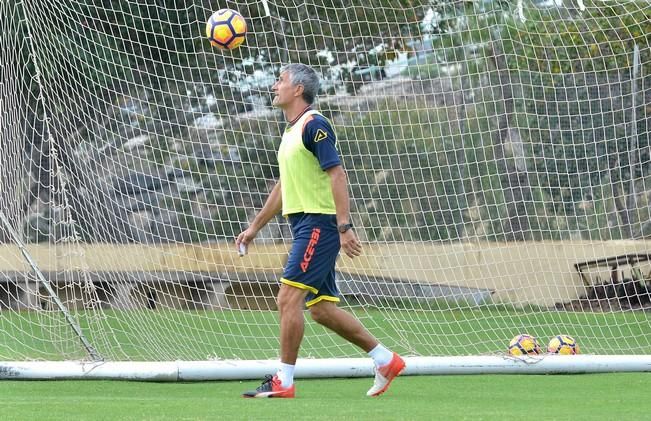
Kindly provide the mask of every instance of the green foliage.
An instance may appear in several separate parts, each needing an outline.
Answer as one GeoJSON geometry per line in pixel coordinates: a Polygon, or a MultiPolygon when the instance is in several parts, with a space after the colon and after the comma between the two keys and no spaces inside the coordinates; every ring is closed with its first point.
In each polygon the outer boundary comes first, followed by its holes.
{"type": "MultiPolygon", "coordinates": [[[[651,60],[649,45],[651,30],[648,4],[634,2],[586,3],[586,11],[581,13],[563,8],[524,7],[526,20],[522,22],[516,13],[498,13],[486,19],[479,13],[469,18],[467,39],[453,34],[441,36],[435,45],[464,58],[460,75],[473,90],[473,96],[482,98],[482,102],[473,105],[477,113],[495,121],[506,119],[508,127],[516,130],[523,143],[527,187],[532,199],[517,212],[527,214],[531,239],[564,239],[576,234],[587,239],[626,238],[640,234],[649,213],[638,205],[645,197],[651,170],[645,163],[650,161],[646,103],[650,97],[648,72],[642,66],[637,91],[633,91],[633,51],[636,44],[640,49],[640,60],[643,65],[651,60]],[[508,112],[501,88],[496,91],[484,88],[486,77],[494,87],[511,82],[513,112],[508,112]],[[628,196],[635,196],[638,203],[628,223],[619,219],[618,214],[632,205],[628,196]],[[495,53],[505,57],[507,69],[493,70],[496,64],[495,53]],[[457,39],[481,53],[473,58],[457,39]],[[509,70],[506,78],[498,73],[509,70]],[[492,22],[492,28],[480,23],[492,22]],[[498,48],[487,43],[491,39],[498,48]]],[[[488,188],[485,182],[473,183],[473,192],[481,192],[479,202],[482,225],[481,234],[499,240],[500,226],[490,221],[508,220],[500,194],[511,185],[510,177],[516,170],[508,143],[495,145],[505,153],[504,166],[497,166],[492,173],[480,158],[475,164],[483,167],[480,180],[491,180],[488,188]],[[493,206],[497,213],[490,217],[485,210],[493,206]]],[[[478,131],[495,138],[498,127],[489,125],[478,131]]],[[[483,153],[488,145],[478,145],[483,153]]]]}
{"type": "Polygon", "coordinates": [[[517,92],[516,113],[512,122],[526,142],[527,168],[536,174],[535,180],[544,207],[538,209],[538,222],[543,214],[556,216],[548,220],[543,229],[553,236],[580,232],[583,238],[599,239],[624,238],[639,234],[640,223],[649,217],[634,211],[637,220],[613,223],[613,209],[629,208],[631,203],[614,203],[613,196],[637,195],[646,188],[644,181],[651,175],[648,166],[641,164],[650,160],[646,104],[649,100],[648,73],[642,66],[637,91],[633,91],[633,54],[636,44],[640,50],[640,63],[650,62],[651,12],[646,2],[632,2],[587,3],[585,12],[568,15],[565,9],[527,9],[525,24],[513,17],[507,21],[501,36],[512,80],[517,80],[521,89],[517,92]]]}
{"type": "Polygon", "coordinates": [[[649,47],[651,40],[651,10],[645,1],[615,1],[611,2],[585,1],[586,11],[568,16],[566,9],[560,8],[539,9],[534,7],[527,8],[526,23],[521,23],[515,15],[507,20],[503,37],[506,51],[510,52],[509,59],[509,69],[516,71],[526,71],[548,73],[555,75],[596,71],[616,71],[631,68],[633,46],[637,44],[642,52],[642,62],[649,62],[651,55],[649,47]]]}
{"type": "Polygon", "coordinates": [[[346,0],[299,3],[289,0],[270,2],[271,16],[266,15],[262,2],[222,2],[218,6],[239,9],[255,29],[241,49],[224,55],[208,45],[203,36],[203,23],[217,6],[213,2],[188,0],[63,2],[41,19],[42,5],[34,0],[25,0],[10,18],[20,37],[31,33],[35,56],[25,47],[19,56],[25,70],[22,96],[30,98],[34,124],[29,141],[38,150],[44,111],[51,117],[51,128],[70,173],[77,173],[72,160],[65,159],[79,142],[119,147],[119,141],[145,133],[150,137],[145,159],[160,167],[180,165],[209,195],[207,204],[225,225],[213,228],[191,206],[184,225],[198,240],[230,235],[248,215],[224,208],[259,208],[278,173],[275,155],[283,124],[279,115],[237,116],[252,109],[252,96],[268,106],[268,81],[257,85],[250,80],[259,70],[273,78],[280,64],[298,61],[316,66],[324,76],[327,93],[334,94],[343,86],[353,97],[370,78],[384,78],[384,64],[396,57],[396,51],[407,52],[410,60],[404,74],[420,81],[446,80],[462,95],[439,102],[419,98],[382,100],[365,112],[339,111],[337,105],[323,111],[336,117],[340,144],[351,180],[355,210],[363,217],[369,239],[393,241],[422,240],[455,240],[472,237],[498,241],[507,239],[508,228],[503,225],[514,213],[528,219],[528,239],[561,239],[577,231],[583,238],[624,238],[632,235],[618,218],[631,204],[621,200],[632,195],[639,202],[630,224],[639,235],[649,214],[645,193],[651,179],[648,126],[651,49],[651,10],[646,2],[588,1],[584,12],[567,8],[541,8],[525,2],[525,22],[516,15],[514,2],[466,2],[427,0],[369,0],[352,8],[346,0]],[[224,124],[193,143],[192,121],[210,113],[224,124]],[[640,47],[643,77],[633,92],[631,70],[634,44],[640,47]],[[518,133],[524,157],[516,156],[504,133],[504,120],[518,133]],[[530,200],[514,204],[508,196],[514,173],[530,200]],[[441,15],[437,25],[427,29],[420,24],[429,7],[441,15]],[[416,58],[410,42],[421,42],[427,53],[416,58]],[[206,147],[213,156],[200,157],[194,147],[206,147]],[[505,98],[502,81],[507,80],[513,99],[505,98]],[[503,57],[507,67],[496,68],[497,58],[503,57]],[[516,169],[517,159],[524,159],[525,169],[516,169]],[[33,83],[37,64],[41,84],[33,83]],[[332,62],[320,51],[331,52],[332,62]]]}
{"type": "Polygon", "coordinates": [[[428,107],[421,99],[388,99],[374,109],[362,114],[352,113],[343,116],[350,123],[337,127],[341,150],[349,176],[356,209],[363,218],[362,225],[365,229],[365,235],[371,240],[394,241],[445,240],[458,239],[461,235],[463,187],[458,173],[457,154],[466,152],[460,148],[460,137],[458,132],[446,132],[449,116],[445,109],[428,107]]]}
{"type": "Polygon", "coordinates": [[[242,227],[241,222],[246,220],[246,213],[244,209],[231,206],[225,206],[216,206],[216,210],[208,218],[196,216],[189,210],[182,213],[179,222],[179,227],[183,230],[187,230],[190,238],[190,242],[198,242],[213,241],[221,239],[234,239],[241,231],[242,227]]]}

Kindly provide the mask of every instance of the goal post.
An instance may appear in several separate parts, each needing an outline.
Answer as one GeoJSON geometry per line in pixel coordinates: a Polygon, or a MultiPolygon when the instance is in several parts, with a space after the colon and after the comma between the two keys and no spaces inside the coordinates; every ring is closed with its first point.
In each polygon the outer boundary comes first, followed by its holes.
{"type": "MultiPolygon", "coordinates": [[[[651,17],[647,2],[635,0],[470,2],[389,0],[300,2],[247,0],[221,2],[248,20],[245,44],[231,52],[212,48],[205,36],[205,22],[214,11],[210,2],[161,1],[154,5],[129,2],[54,2],[46,8],[34,0],[0,1],[0,331],[0,378],[107,378],[145,380],[255,379],[275,368],[279,344],[275,296],[291,239],[289,225],[279,216],[260,232],[244,257],[239,255],[233,240],[259,210],[278,177],[276,152],[286,121],[271,105],[271,87],[282,65],[299,61],[315,67],[323,82],[316,106],[333,124],[350,186],[351,216],[364,249],[359,259],[340,257],[336,271],[342,307],[351,312],[386,346],[407,357],[407,374],[651,371],[651,152],[648,123],[651,110],[651,17]],[[563,333],[577,339],[583,355],[511,357],[506,352],[510,338],[525,333],[536,337],[544,351],[550,338],[563,333]]],[[[362,352],[310,320],[308,313],[296,376],[371,376],[373,368],[362,352]]]]}
{"type": "MultiPolygon", "coordinates": [[[[151,362],[99,361],[91,362],[57,361],[39,362],[31,361],[0,362],[0,379],[25,380],[126,380],[163,382],[188,381],[237,380],[258,379],[277,370],[277,361],[266,360],[224,361],[169,361],[151,362]]],[[[405,357],[406,367],[402,375],[458,375],[481,374],[583,374],[590,373],[651,371],[651,357],[638,355],[576,355],[569,358],[558,356],[519,358],[499,356],[412,357],[405,357]]],[[[374,373],[372,360],[366,358],[299,359],[296,366],[296,378],[372,377],[374,373]]]]}

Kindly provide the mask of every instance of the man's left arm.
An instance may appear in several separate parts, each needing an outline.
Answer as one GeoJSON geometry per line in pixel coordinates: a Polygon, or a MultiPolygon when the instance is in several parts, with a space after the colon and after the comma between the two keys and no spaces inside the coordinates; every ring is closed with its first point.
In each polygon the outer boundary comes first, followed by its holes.
{"type": "MultiPolygon", "coordinates": [[[[350,205],[347,176],[336,148],[336,137],[331,125],[324,117],[316,116],[304,126],[303,143],[305,147],[315,155],[322,170],[326,171],[330,178],[332,192],[336,210],[337,225],[350,224],[350,205]]],[[[340,241],[342,250],[351,258],[361,255],[361,245],[353,229],[347,229],[344,233],[340,232],[340,241]]]]}
{"type": "MultiPolygon", "coordinates": [[[[350,223],[350,202],[348,190],[348,185],[346,172],[341,165],[337,165],[326,170],[331,180],[331,187],[336,209],[337,226],[350,223]]],[[[347,229],[344,233],[340,233],[340,241],[342,250],[350,257],[353,258],[361,254],[362,246],[353,229],[347,229]]]]}

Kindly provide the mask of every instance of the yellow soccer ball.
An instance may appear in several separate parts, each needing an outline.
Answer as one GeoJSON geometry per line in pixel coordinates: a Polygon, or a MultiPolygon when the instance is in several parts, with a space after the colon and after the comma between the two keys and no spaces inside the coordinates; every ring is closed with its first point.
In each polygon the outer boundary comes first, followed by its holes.
{"type": "Polygon", "coordinates": [[[236,11],[229,9],[221,9],[211,15],[206,24],[206,35],[212,46],[225,50],[232,50],[237,48],[244,42],[247,29],[247,25],[246,21],[242,15],[236,11]]]}
{"type": "Polygon", "coordinates": [[[516,336],[510,341],[508,349],[508,353],[515,356],[530,355],[537,355],[541,353],[541,349],[537,341],[533,336],[526,334],[521,334],[516,336]]]}
{"type": "Polygon", "coordinates": [[[575,355],[580,353],[579,345],[575,339],[568,335],[559,335],[552,338],[549,343],[547,349],[548,353],[563,355],[575,355]]]}

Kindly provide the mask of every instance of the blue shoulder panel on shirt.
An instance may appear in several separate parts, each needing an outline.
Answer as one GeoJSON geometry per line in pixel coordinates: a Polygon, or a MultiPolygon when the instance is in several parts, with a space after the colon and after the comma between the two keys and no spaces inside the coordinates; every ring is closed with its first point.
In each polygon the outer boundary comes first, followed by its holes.
{"type": "Polygon", "coordinates": [[[326,170],[337,165],[341,165],[341,161],[336,146],[336,137],[332,128],[328,120],[319,114],[311,116],[312,118],[304,125],[302,137],[305,148],[312,152],[318,160],[322,170],[326,170]]]}

